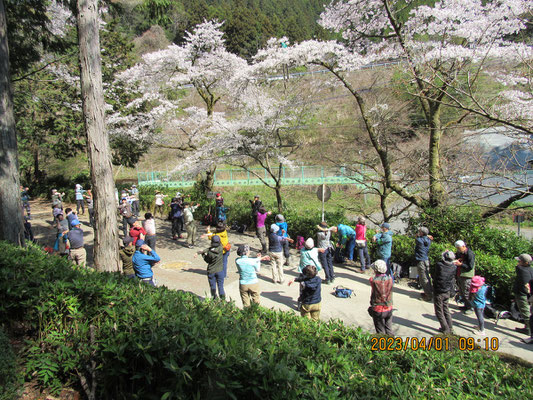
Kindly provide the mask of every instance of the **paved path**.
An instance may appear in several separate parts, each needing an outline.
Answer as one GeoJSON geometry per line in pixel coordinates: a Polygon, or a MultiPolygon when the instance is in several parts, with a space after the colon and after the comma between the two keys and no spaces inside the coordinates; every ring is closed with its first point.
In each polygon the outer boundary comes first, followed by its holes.
{"type": "MultiPolygon", "coordinates": [[[[199,239],[197,249],[189,249],[182,246],[184,240],[174,241],[170,239],[170,223],[157,218],[156,223],[158,232],[157,251],[163,261],[153,269],[159,284],[174,289],[188,291],[202,297],[210,295],[206,274],[206,265],[200,257],[194,257],[197,250],[208,246],[208,239],[199,239]]],[[[335,284],[322,286],[322,320],[339,319],[350,325],[374,332],[372,320],[367,312],[370,295],[369,275],[355,273],[356,267],[335,265],[336,278],[335,284]],[[356,296],[349,299],[337,299],[332,293],[335,285],[342,285],[354,289],[356,296]]],[[[393,330],[396,335],[407,339],[412,337],[429,338],[438,333],[439,324],[434,314],[433,304],[419,300],[421,292],[409,286],[407,280],[395,286],[393,292],[394,309],[393,320],[393,330]]],[[[272,284],[270,263],[263,263],[260,275],[261,295],[261,306],[295,313],[296,299],[298,295],[298,285],[287,286],[287,281],[297,275],[296,266],[298,259],[295,250],[291,250],[293,266],[285,268],[286,281],[284,285],[272,284]]],[[[502,320],[496,326],[494,320],[486,320],[486,338],[499,338],[499,351],[511,354],[533,362],[533,345],[527,345],[519,341],[524,336],[513,329],[523,325],[510,320],[502,320]]],[[[238,244],[247,243],[257,250],[260,242],[251,234],[237,234],[230,231],[230,241],[233,245],[228,264],[228,277],[225,284],[227,295],[237,306],[242,307],[238,289],[238,277],[235,266],[236,250],[238,244]]],[[[460,335],[482,341],[482,337],[474,335],[474,327],[478,325],[475,315],[466,316],[460,312],[457,305],[452,301],[451,309],[455,332],[460,335]]],[[[47,209],[34,210],[32,222],[37,239],[44,244],[51,244],[54,230],[50,228],[51,212],[47,209]]],[[[87,247],[90,254],[92,239],[92,230],[86,225],[88,216],[80,216],[86,236],[87,247]]],[[[324,277],[322,270],[319,275],[324,277]]]]}

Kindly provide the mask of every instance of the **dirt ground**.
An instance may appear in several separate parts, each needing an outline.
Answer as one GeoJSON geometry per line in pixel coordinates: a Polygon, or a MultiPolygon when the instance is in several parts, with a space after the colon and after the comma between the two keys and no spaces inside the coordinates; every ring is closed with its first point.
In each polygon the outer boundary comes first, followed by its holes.
{"type": "MultiPolygon", "coordinates": [[[[171,240],[170,222],[156,218],[157,240],[156,250],[162,260],[153,270],[159,285],[164,285],[173,289],[192,292],[201,297],[210,296],[206,273],[206,265],[201,257],[195,255],[198,250],[208,247],[208,239],[198,239],[196,248],[192,249],[184,247],[185,239],[171,240]]],[[[370,296],[369,274],[358,273],[355,265],[335,265],[336,280],[334,284],[322,286],[322,305],[321,320],[340,319],[347,324],[374,333],[373,321],[367,312],[370,296]],[[340,285],[354,289],[355,296],[348,299],[337,298],[332,294],[335,285],[340,285]]],[[[439,324],[435,316],[433,304],[420,300],[421,291],[414,288],[413,281],[405,280],[394,286],[393,293],[394,308],[393,321],[393,330],[396,336],[403,338],[404,342],[413,338],[429,338],[438,333],[439,324]]],[[[500,320],[497,325],[494,320],[487,319],[485,323],[486,336],[477,336],[474,329],[477,325],[476,315],[465,315],[459,311],[459,306],[452,301],[450,305],[455,333],[465,337],[472,337],[479,345],[491,344],[500,351],[533,362],[533,345],[526,345],[519,340],[525,336],[514,329],[523,325],[511,320],[500,320]]],[[[261,289],[261,304],[266,307],[296,313],[296,300],[298,296],[298,285],[287,286],[287,282],[297,275],[297,264],[299,260],[296,250],[291,249],[291,266],[285,268],[285,285],[273,284],[271,270],[268,262],[263,263],[259,274],[261,289]]],[[[254,252],[259,249],[260,243],[251,232],[240,234],[230,231],[229,236],[232,247],[228,264],[228,276],[225,282],[226,296],[241,308],[242,304],[238,289],[238,276],[235,264],[236,250],[239,244],[249,244],[254,252]]],[[[48,203],[33,200],[31,222],[36,240],[43,245],[53,245],[55,230],[51,225],[52,219],[51,209],[48,203]]],[[[84,232],[89,265],[92,263],[92,249],[93,233],[87,213],[79,216],[84,232]]],[[[205,233],[205,227],[200,227],[198,235],[205,233]]],[[[319,275],[324,277],[322,270],[319,275]]]]}

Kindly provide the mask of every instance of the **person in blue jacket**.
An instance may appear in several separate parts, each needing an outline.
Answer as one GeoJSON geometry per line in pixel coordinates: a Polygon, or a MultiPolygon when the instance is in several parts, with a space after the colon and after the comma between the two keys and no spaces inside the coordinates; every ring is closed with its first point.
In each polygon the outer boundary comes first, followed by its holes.
{"type": "Polygon", "coordinates": [[[135,271],[135,275],[142,281],[153,286],[157,285],[154,277],[152,269],[153,265],[160,261],[160,258],[155,251],[150,248],[142,239],[138,239],[135,244],[136,250],[132,258],[133,267],[135,271]]]}
{"type": "Polygon", "coordinates": [[[388,274],[392,274],[390,263],[393,239],[392,238],[392,232],[390,232],[390,223],[384,223],[380,225],[381,231],[374,235],[372,241],[377,244],[377,258],[382,260],[386,262],[388,270],[388,274]]]}
{"type": "MultiPolygon", "coordinates": [[[[290,237],[288,234],[288,225],[283,215],[278,213],[275,218],[276,224],[280,229],[277,231],[278,236],[289,239],[290,237]]],[[[286,240],[282,242],[283,250],[285,261],[284,265],[289,267],[290,263],[290,255],[289,242],[290,241],[286,240]]]]}
{"type": "Polygon", "coordinates": [[[432,282],[431,283],[430,271],[429,252],[433,237],[429,235],[429,231],[427,227],[419,227],[417,235],[415,239],[415,259],[417,263],[419,285],[421,286],[423,290],[422,299],[426,301],[432,301],[433,297],[432,282]]]}
{"type": "Polygon", "coordinates": [[[354,229],[346,225],[340,224],[336,226],[333,226],[330,230],[333,232],[338,234],[338,240],[337,247],[346,246],[348,259],[353,262],[353,255],[355,247],[356,241],[356,233],[354,229]]]}

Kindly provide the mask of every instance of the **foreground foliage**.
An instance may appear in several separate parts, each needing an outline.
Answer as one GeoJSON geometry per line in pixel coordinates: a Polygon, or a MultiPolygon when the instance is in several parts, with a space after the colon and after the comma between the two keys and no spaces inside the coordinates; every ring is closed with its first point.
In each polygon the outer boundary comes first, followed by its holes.
{"type": "Polygon", "coordinates": [[[239,398],[291,399],[296,398],[409,398],[413,399],[462,397],[524,398],[533,397],[533,383],[524,377],[530,375],[531,367],[518,363],[503,362],[497,355],[474,351],[427,351],[371,352],[370,335],[343,325],[341,321],[317,322],[305,320],[291,313],[255,308],[241,311],[231,303],[201,300],[191,294],[140,285],[119,275],[76,269],[64,259],[47,255],[35,248],[22,249],[0,242],[0,320],[25,326],[28,337],[25,357],[27,376],[35,377],[45,387],[58,390],[63,385],[84,385],[85,393],[100,399],[239,398]]]}

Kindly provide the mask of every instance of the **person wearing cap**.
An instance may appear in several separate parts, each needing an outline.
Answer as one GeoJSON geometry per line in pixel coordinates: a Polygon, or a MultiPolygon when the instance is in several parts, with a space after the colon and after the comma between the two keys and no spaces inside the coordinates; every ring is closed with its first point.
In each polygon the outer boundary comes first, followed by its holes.
{"type": "Polygon", "coordinates": [[[317,247],[325,250],[323,252],[319,252],[318,255],[319,260],[325,273],[325,284],[329,284],[334,282],[335,278],[333,267],[333,247],[330,240],[331,235],[331,231],[326,222],[322,221],[317,227],[318,231],[317,236],[317,247]]]}
{"type": "Polygon", "coordinates": [[[381,259],[374,262],[371,266],[375,272],[375,276],[370,278],[371,292],[369,313],[372,317],[376,331],[379,334],[393,335],[392,328],[392,318],[393,306],[392,295],[393,281],[391,276],[387,273],[388,267],[385,261],[381,259]]]}
{"type": "Polygon", "coordinates": [[[419,227],[415,240],[415,259],[417,264],[419,284],[423,290],[422,299],[426,301],[432,301],[433,294],[430,273],[429,251],[433,238],[429,233],[428,227],[419,227]]]}
{"type": "Polygon", "coordinates": [[[357,223],[355,228],[356,236],[356,245],[361,266],[361,272],[365,271],[367,266],[371,265],[368,249],[366,237],[366,231],[367,227],[366,224],[366,220],[364,217],[360,216],[357,223]]]}
{"type": "Polygon", "coordinates": [[[528,299],[529,292],[528,289],[528,284],[533,278],[533,268],[531,267],[532,257],[528,254],[522,254],[514,259],[517,259],[516,274],[513,287],[513,291],[517,307],[523,319],[525,324],[523,328],[516,328],[516,330],[529,336],[531,336],[531,332],[529,324],[530,310],[528,299]]]}
{"type": "Polygon", "coordinates": [[[84,192],[85,192],[80,184],[76,184],[75,187],[75,198],[76,202],[77,214],[79,215],[83,215],[85,210],[84,205],[84,192]],[[80,207],[82,211],[80,214],[80,207]]]}
{"type": "Polygon", "coordinates": [[[322,281],[318,275],[317,268],[313,265],[306,265],[303,269],[300,275],[288,283],[289,287],[295,281],[300,283],[300,295],[298,300],[300,313],[302,317],[319,321],[321,309],[321,285],[322,281]]]}
{"type": "Polygon", "coordinates": [[[331,232],[338,234],[338,240],[337,247],[345,247],[347,252],[347,256],[349,261],[353,261],[353,254],[355,247],[355,243],[356,233],[354,229],[347,225],[341,224],[337,224],[339,225],[331,227],[331,232]]]}
{"type": "Polygon", "coordinates": [[[221,299],[225,299],[224,281],[223,262],[223,250],[220,236],[214,234],[211,238],[210,247],[197,253],[201,254],[204,260],[207,264],[207,271],[208,281],[212,297],[216,299],[217,297],[217,286],[218,288],[218,295],[221,299]]]}
{"type": "Polygon", "coordinates": [[[128,226],[131,230],[136,219],[133,215],[132,211],[131,206],[127,201],[127,197],[122,197],[121,200],[121,204],[119,207],[119,212],[120,214],[123,218],[123,226],[122,228],[123,232],[123,236],[127,236],[128,232],[128,226]]]}
{"type": "Polygon", "coordinates": [[[264,255],[267,251],[266,234],[266,229],[265,222],[267,217],[273,213],[266,210],[262,205],[258,210],[256,217],[256,234],[261,244],[262,248],[262,252],[264,255]]]}
{"type": "Polygon", "coordinates": [[[459,240],[455,242],[456,252],[456,259],[454,263],[457,267],[457,282],[461,296],[464,301],[464,306],[460,309],[466,313],[472,312],[472,305],[469,298],[470,296],[470,288],[471,280],[475,274],[475,255],[472,250],[466,247],[465,241],[459,240]]]}
{"type": "Polygon", "coordinates": [[[373,242],[377,244],[377,249],[376,253],[378,258],[386,262],[388,268],[388,272],[392,275],[392,271],[390,267],[390,261],[392,249],[392,243],[393,241],[392,236],[392,232],[390,232],[390,224],[385,222],[380,225],[381,232],[379,232],[373,236],[373,242]]]}
{"type": "Polygon", "coordinates": [[[134,183],[131,187],[130,193],[132,212],[136,217],[139,217],[139,213],[140,209],[139,204],[139,191],[136,185],[134,183]]]}
{"type": "Polygon", "coordinates": [[[283,241],[287,241],[292,242],[292,239],[282,237],[277,234],[280,228],[275,224],[270,225],[270,232],[268,236],[269,242],[269,246],[268,248],[271,265],[272,273],[272,278],[274,283],[282,284],[284,282],[283,259],[283,241]]]}
{"type": "Polygon", "coordinates": [[[237,271],[240,277],[239,280],[239,290],[242,302],[244,307],[249,307],[251,303],[260,304],[260,289],[257,274],[260,270],[261,261],[268,261],[270,258],[266,256],[261,257],[260,252],[256,258],[250,258],[250,249],[248,245],[240,245],[237,251],[238,258],[236,260],[237,271]]]}
{"type": "Polygon", "coordinates": [[[141,281],[152,286],[157,286],[152,269],[153,265],[160,261],[160,258],[157,253],[146,244],[143,239],[138,239],[135,246],[136,250],[132,258],[132,262],[135,274],[141,281]]]}
{"type": "Polygon", "coordinates": [[[218,223],[219,222],[225,222],[226,218],[226,213],[229,209],[224,206],[224,200],[221,194],[222,193],[216,193],[215,196],[215,215],[218,223]]]}
{"type": "Polygon", "coordinates": [[[133,238],[129,236],[125,236],[123,239],[123,248],[119,252],[119,256],[122,263],[122,273],[128,278],[135,278],[135,271],[133,267],[133,263],[132,258],[136,250],[133,244],[133,238]]]}
{"type": "Polygon", "coordinates": [[[257,223],[257,219],[256,221],[258,211],[263,205],[259,195],[255,195],[253,200],[254,201],[250,200],[249,201],[251,205],[251,212],[252,222],[251,226],[255,226],[257,223]]]}
{"type": "Polygon", "coordinates": [[[448,300],[454,294],[455,280],[457,267],[454,262],[455,258],[454,252],[447,250],[442,253],[440,260],[436,263],[434,273],[432,277],[434,298],[434,304],[435,314],[440,324],[440,328],[439,330],[445,334],[449,334],[453,333],[453,327],[452,320],[448,305],[448,300]]]}
{"type": "Polygon", "coordinates": [[[477,333],[483,336],[485,335],[484,324],[484,311],[486,303],[488,285],[485,284],[485,278],[477,275],[472,278],[470,288],[470,299],[473,306],[476,317],[478,321],[478,328],[477,333]]]}
{"type": "Polygon", "coordinates": [[[84,247],[84,234],[80,226],[80,221],[76,218],[71,221],[71,228],[67,235],[68,239],[70,243],[70,254],[69,258],[77,265],[86,265],[86,251],[84,247]]]}
{"type": "MultiPolygon", "coordinates": [[[[277,233],[280,236],[284,238],[289,238],[288,231],[288,225],[283,215],[278,213],[275,218],[275,223],[280,228],[277,233]]],[[[283,249],[283,253],[285,260],[284,265],[289,267],[290,263],[290,255],[289,242],[290,241],[286,240],[282,242],[283,249]]]]}

